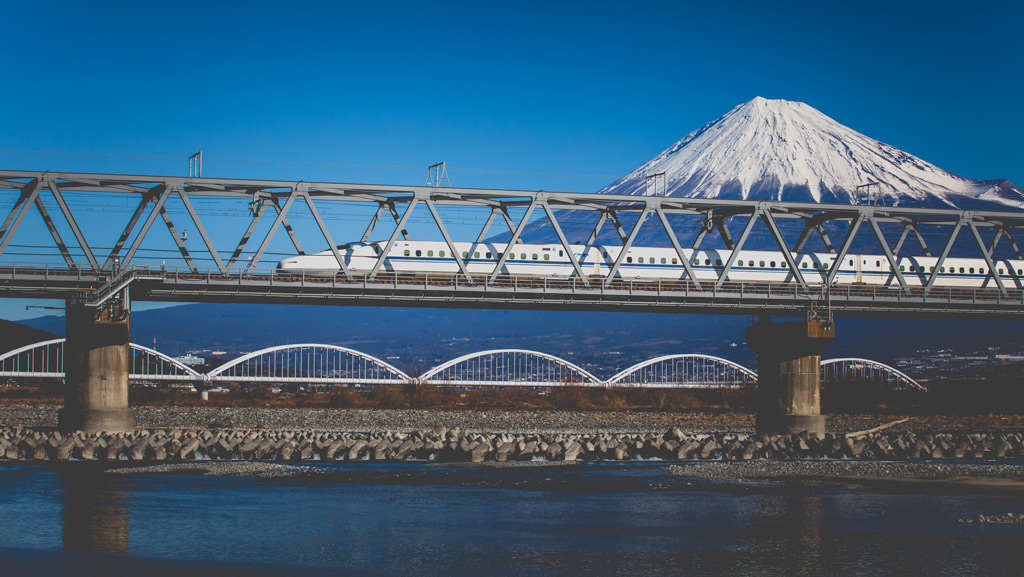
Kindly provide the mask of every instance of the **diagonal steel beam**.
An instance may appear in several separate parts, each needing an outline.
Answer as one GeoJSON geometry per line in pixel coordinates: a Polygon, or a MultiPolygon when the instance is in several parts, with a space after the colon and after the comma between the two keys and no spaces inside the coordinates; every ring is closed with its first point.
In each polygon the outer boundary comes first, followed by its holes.
{"type": "Polygon", "coordinates": [[[183,189],[179,189],[178,194],[184,204],[186,209],[217,267],[222,274],[227,272],[220,256],[216,250],[212,241],[206,231],[188,196],[183,189]]]}
{"type": "MultiPolygon", "coordinates": [[[[607,277],[603,283],[606,288],[614,279],[622,262],[625,258],[628,251],[631,247],[636,236],[651,210],[649,206],[645,204],[645,207],[639,216],[612,267],[607,277]]],[[[614,214],[612,214],[613,223],[615,220],[614,214]]]]}
{"type": "Polygon", "coordinates": [[[516,243],[527,225],[534,209],[537,203],[536,200],[532,200],[527,208],[519,224],[516,228],[504,251],[501,252],[498,260],[495,264],[494,268],[488,279],[488,283],[493,282],[499,274],[512,248],[516,243]]]}
{"type": "Polygon", "coordinates": [[[982,238],[972,218],[968,222],[968,226],[977,244],[980,251],[981,251],[988,266],[988,273],[993,279],[1001,293],[1005,295],[1007,292],[998,274],[998,270],[993,262],[982,238]]]}
{"type": "MultiPolygon", "coordinates": [[[[277,230],[286,219],[286,215],[295,200],[300,194],[297,188],[293,188],[282,208],[278,206],[275,198],[271,198],[271,202],[277,210],[278,214],[260,245],[256,253],[250,261],[245,272],[247,274],[251,273],[262,258],[277,230]]],[[[300,255],[302,253],[300,248],[300,255]]]]}
{"type": "Polygon", "coordinates": [[[728,278],[728,274],[735,263],[754,225],[759,220],[762,209],[759,205],[751,214],[736,244],[736,248],[730,252],[730,255],[715,284],[715,289],[719,289],[728,278]]]}
{"type": "Polygon", "coordinates": [[[864,212],[857,212],[852,220],[843,243],[839,251],[836,255],[828,272],[827,280],[826,284],[831,286],[840,269],[842,261],[846,256],[850,247],[864,218],[864,212]]]}
{"type": "Polygon", "coordinates": [[[789,250],[788,246],[775,221],[769,209],[762,211],[761,216],[762,220],[768,227],[771,234],[774,238],[782,254],[794,277],[797,281],[801,288],[807,289],[807,284],[798,267],[797,263],[793,257],[793,253],[789,250]]]}
{"type": "Polygon", "coordinates": [[[333,240],[320,214],[316,208],[313,200],[307,190],[304,190],[303,195],[306,204],[314,218],[321,232],[329,246],[341,270],[349,281],[354,280],[352,275],[346,263],[337,246],[333,240]]]}
{"type": "Polygon", "coordinates": [[[409,203],[404,213],[397,221],[395,229],[383,249],[369,275],[369,279],[374,279],[381,268],[393,247],[399,234],[403,233],[405,225],[419,201],[417,198],[413,198],[409,203]]]}
{"type": "Polygon", "coordinates": [[[625,230],[618,218],[616,211],[612,210],[607,211],[608,216],[611,220],[614,227],[621,241],[625,244],[628,236],[625,232],[625,230]]]}
{"type": "Polygon", "coordinates": [[[655,211],[661,222],[663,227],[667,234],[677,255],[684,267],[688,279],[693,282],[697,290],[702,290],[700,283],[691,265],[689,257],[685,255],[673,230],[663,210],[660,207],[655,211]]]}
{"type": "Polygon", "coordinates": [[[378,208],[374,215],[371,219],[361,238],[361,243],[366,243],[369,239],[380,217],[386,208],[386,203],[379,203],[378,208]]]}
{"type": "Polygon", "coordinates": [[[713,217],[714,224],[725,244],[727,250],[734,250],[735,245],[733,241],[730,233],[724,222],[725,220],[723,216],[713,217]]]}
{"type": "Polygon", "coordinates": [[[945,261],[956,239],[959,232],[965,221],[965,216],[961,214],[952,231],[936,263],[934,268],[927,281],[923,291],[926,297],[942,269],[945,261]]]}
{"type": "MultiPolygon", "coordinates": [[[[388,201],[387,205],[394,220],[396,224],[399,224],[401,220],[398,213],[394,201],[388,201]]],[[[404,227],[404,224],[398,228],[400,228],[400,233],[405,241],[410,239],[408,232],[404,227]]],[[[408,207],[406,212],[408,214],[408,207]]]]}
{"type": "Polygon", "coordinates": [[[243,252],[254,231],[266,210],[266,203],[259,203],[257,207],[250,223],[239,242],[225,267],[226,272],[230,272],[243,252]]]}
{"type": "Polygon", "coordinates": [[[890,249],[894,254],[898,255],[904,243],[910,232],[910,222],[904,222],[902,228],[900,236],[895,245],[890,249]]]}
{"type": "Polygon", "coordinates": [[[600,211],[600,217],[587,241],[583,244],[586,246],[591,246],[596,240],[603,225],[609,216],[604,211],[600,211]]]}
{"type": "Polygon", "coordinates": [[[19,200],[24,199],[24,202],[17,203],[6,220],[0,234],[2,241],[0,241],[0,256],[2,256],[9,245],[11,240],[18,229],[29,209],[35,202],[39,194],[42,184],[41,179],[33,179],[22,188],[19,200]],[[14,215],[17,210],[17,216],[14,215]]]}
{"type": "Polygon", "coordinates": [[[816,229],[816,222],[812,219],[806,219],[804,226],[800,234],[794,247],[794,252],[800,253],[809,239],[811,234],[816,229]]]}
{"type": "Polygon", "coordinates": [[[816,229],[820,236],[822,240],[827,252],[835,254],[835,248],[822,223],[817,223],[816,229]]]}
{"type": "MultiPolygon", "coordinates": [[[[468,280],[470,284],[475,284],[473,278],[470,274],[467,267],[458,250],[448,233],[431,199],[428,195],[423,201],[426,205],[441,233],[464,277],[468,280]]],[[[467,260],[470,258],[467,252],[467,260]]]]}
{"type": "MultiPolygon", "coordinates": [[[[306,254],[299,241],[290,223],[286,217],[281,218],[281,224],[284,228],[297,252],[300,256],[306,254]]],[[[277,211],[279,216],[283,214],[281,205],[280,206],[277,198],[272,196],[270,199],[272,204],[277,211]]],[[[292,196],[289,196],[289,200],[292,200],[292,196]]]]}
{"type": "MultiPolygon", "coordinates": [[[[575,257],[574,253],[552,211],[546,202],[542,202],[542,207],[558,237],[560,242],[576,273],[586,287],[589,288],[590,284],[585,276],[579,263],[575,257]]],[[[586,251],[588,247],[584,247],[583,250],[586,251]]]]}
{"type": "Polygon", "coordinates": [[[994,255],[995,251],[998,246],[999,242],[1004,234],[1004,227],[998,227],[991,243],[989,247],[988,251],[990,255],[994,255]]]}
{"type": "Polygon", "coordinates": [[[483,242],[489,229],[495,218],[497,214],[497,208],[492,207],[490,213],[477,238],[475,242],[479,243],[483,242]]]}
{"type": "Polygon", "coordinates": [[[917,223],[912,223],[911,226],[918,243],[922,250],[922,254],[927,257],[931,257],[932,255],[926,242],[923,236],[918,227],[917,223]]]}
{"type": "MultiPolygon", "coordinates": [[[[144,198],[141,208],[151,202],[155,203],[121,263],[122,267],[127,267],[132,260],[148,233],[157,216],[163,208],[164,204],[171,193],[171,188],[164,184],[153,187],[151,194],[144,198]]],[[[109,268],[119,253],[121,244],[117,244],[114,248],[104,268],[109,268]]],[[[122,238],[126,238],[134,226],[137,215],[123,233],[122,238]]]]}
{"type": "Polygon", "coordinates": [[[190,253],[184,244],[184,239],[179,236],[173,223],[165,207],[161,207],[159,212],[169,231],[173,240],[178,248],[188,267],[194,272],[198,270],[190,253]]]}
{"type": "Polygon", "coordinates": [[[873,215],[866,217],[880,245],[883,250],[887,260],[902,289],[907,289],[909,288],[899,268],[898,263],[873,215]]]}
{"type": "Polygon", "coordinates": [[[75,262],[67,247],[42,201],[42,197],[38,194],[35,199],[35,204],[58,249],[69,268],[75,268],[75,262]]]}
{"type": "Polygon", "coordinates": [[[1024,260],[1024,255],[1018,246],[1013,237],[1011,233],[1009,228],[1007,227],[1004,232],[1017,260],[1024,260]]]}
{"type": "Polygon", "coordinates": [[[49,181],[48,186],[78,242],[86,257],[90,265],[94,270],[99,269],[99,265],[92,251],[67,204],[55,182],[49,181]]]}

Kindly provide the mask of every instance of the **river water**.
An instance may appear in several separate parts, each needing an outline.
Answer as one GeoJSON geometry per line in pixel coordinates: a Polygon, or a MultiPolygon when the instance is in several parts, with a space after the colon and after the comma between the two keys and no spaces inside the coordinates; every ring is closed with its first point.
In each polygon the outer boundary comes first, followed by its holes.
{"type": "Polygon", "coordinates": [[[185,575],[189,577],[244,575],[401,575],[406,576],[555,575],[1024,575],[1024,525],[968,525],[956,521],[967,516],[1024,511],[1024,498],[1019,493],[966,495],[930,489],[928,494],[874,492],[834,485],[796,481],[757,482],[711,480],[670,475],[664,464],[598,464],[534,467],[466,467],[425,464],[333,464],[320,466],[317,474],[264,478],[172,474],[107,474],[91,463],[70,463],[60,466],[0,465],[0,575],[185,575]]]}

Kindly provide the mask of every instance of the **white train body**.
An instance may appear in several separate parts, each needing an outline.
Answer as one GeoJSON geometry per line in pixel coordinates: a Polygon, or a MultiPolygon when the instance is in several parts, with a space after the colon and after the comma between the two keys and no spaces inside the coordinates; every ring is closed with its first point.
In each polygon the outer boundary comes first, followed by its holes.
{"type": "MultiPolygon", "coordinates": [[[[459,273],[459,267],[444,241],[397,241],[380,270],[403,273],[459,273]]],[[[561,244],[515,244],[501,269],[502,274],[532,277],[569,277],[576,273],[561,244]]],[[[680,280],[687,276],[674,248],[630,247],[617,272],[624,279],[651,280],[680,280]]],[[[741,250],[728,276],[730,281],[782,282],[792,281],[792,275],[781,251],[741,250]]],[[[884,255],[848,255],[841,261],[834,283],[899,286],[884,255]]],[[[980,288],[996,287],[985,260],[980,258],[946,258],[933,286],[980,288]]],[[[460,243],[454,243],[470,274],[490,275],[502,253],[509,249],[506,243],[460,243]]],[[[622,247],[570,245],[585,276],[607,277],[622,247]]],[[[334,254],[330,249],[320,253],[290,257],[279,262],[278,271],[314,275],[335,275],[340,269],[334,254]]],[[[366,274],[373,269],[386,242],[341,244],[339,251],[352,274],[366,274]]],[[[715,280],[732,254],[731,250],[683,250],[699,280],[715,280]]],[[[825,253],[798,253],[794,258],[805,280],[811,284],[823,284],[837,255],[825,253]]],[[[897,264],[908,286],[921,286],[926,283],[938,259],[934,257],[900,257],[897,264]]],[[[1024,261],[1016,260],[995,260],[998,275],[1005,287],[1021,288],[1021,278],[1024,274],[1024,261]]]]}

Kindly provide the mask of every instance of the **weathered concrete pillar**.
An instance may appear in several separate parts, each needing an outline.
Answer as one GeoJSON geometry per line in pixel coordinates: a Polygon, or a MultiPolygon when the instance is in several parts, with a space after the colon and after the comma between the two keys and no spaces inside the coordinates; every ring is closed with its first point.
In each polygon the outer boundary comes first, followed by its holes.
{"type": "Polygon", "coordinates": [[[758,411],[756,419],[757,433],[790,434],[804,431],[821,436],[825,435],[825,419],[820,412],[820,367],[821,355],[834,338],[835,329],[832,321],[814,320],[773,323],[764,318],[747,328],[747,341],[758,356],[758,411]]]}
{"type": "Polygon", "coordinates": [[[65,378],[66,384],[65,405],[59,415],[59,428],[64,431],[108,432],[131,431],[135,425],[134,414],[128,405],[128,377],[130,369],[129,342],[129,312],[124,306],[90,307],[68,301],[66,308],[66,341],[64,351],[65,378]]]}

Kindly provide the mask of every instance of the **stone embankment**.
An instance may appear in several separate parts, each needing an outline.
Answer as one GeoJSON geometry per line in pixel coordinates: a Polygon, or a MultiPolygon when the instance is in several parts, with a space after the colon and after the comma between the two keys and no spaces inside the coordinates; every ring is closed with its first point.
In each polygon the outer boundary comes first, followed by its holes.
{"type": "Polygon", "coordinates": [[[883,432],[855,436],[828,434],[822,439],[808,435],[776,436],[729,433],[697,434],[674,428],[665,433],[509,434],[480,434],[439,426],[412,432],[355,433],[221,429],[140,429],[130,433],[98,435],[26,428],[0,428],[0,460],[72,460],[188,461],[195,460],[342,461],[387,461],[415,459],[445,462],[522,461],[578,461],[655,459],[670,460],[839,459],[872,460],[963,459],[1024,458],[1024,435],[1017,433],[957,433],[917,434],[909,432],[883,432]]]}

